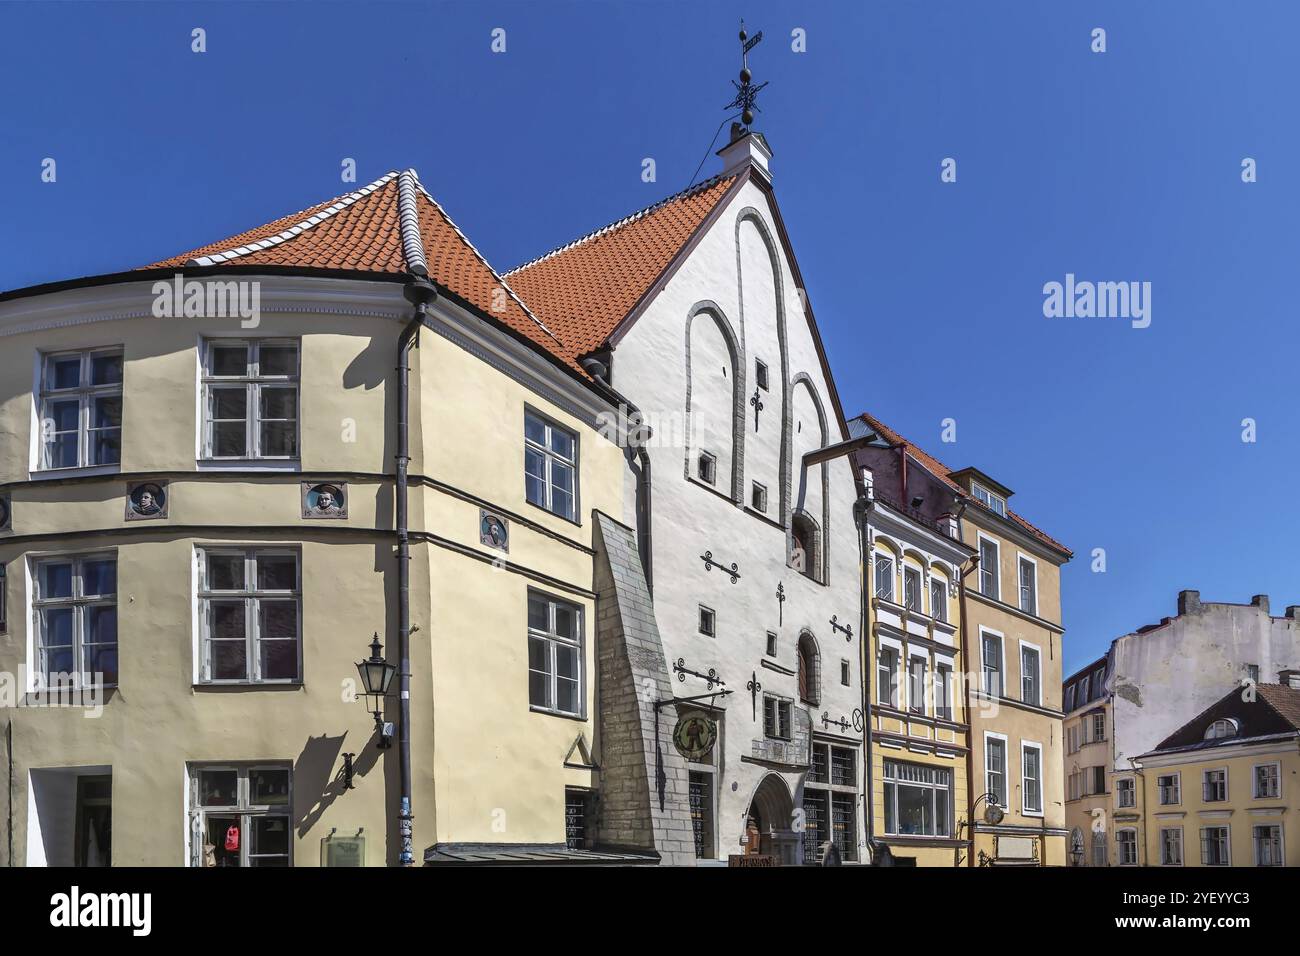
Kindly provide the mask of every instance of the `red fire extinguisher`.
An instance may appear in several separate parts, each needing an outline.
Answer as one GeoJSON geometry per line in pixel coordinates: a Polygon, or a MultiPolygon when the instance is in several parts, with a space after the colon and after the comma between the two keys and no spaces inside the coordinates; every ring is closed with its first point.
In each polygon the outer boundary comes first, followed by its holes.
{"type": "Polygon", "coordinates": [[[237,852],[239,849],[239,826],[232,825],[228,828],[225,838],[225,850],[228,852],[237,852]]]}

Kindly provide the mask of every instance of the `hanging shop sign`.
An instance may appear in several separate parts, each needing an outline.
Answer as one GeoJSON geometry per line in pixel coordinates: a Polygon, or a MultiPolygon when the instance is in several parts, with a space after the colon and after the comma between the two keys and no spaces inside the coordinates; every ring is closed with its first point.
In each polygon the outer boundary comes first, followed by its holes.
{"type": "Polygon", "coordinates": [[[713,749],[717,734],[717,723],[702,711],[693,710],[680,715],[673,730],[673,739],[675,747],[682,756],[689,760],[699,761],[707,757],[713,749]]]}

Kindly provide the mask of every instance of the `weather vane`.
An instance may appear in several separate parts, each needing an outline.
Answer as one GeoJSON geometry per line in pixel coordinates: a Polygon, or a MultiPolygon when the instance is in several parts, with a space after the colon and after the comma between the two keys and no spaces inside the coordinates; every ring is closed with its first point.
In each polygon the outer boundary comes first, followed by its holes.
{"type": "Polygon", "coordinates": [[[741,121],[745,127],[749,127],[754,119],[754,111],[759,109],[756,105],[757,94],[769,83],[765,82],[757,85],[751,83],[752,76],[747,63],[747,53],[763,39],[762,30],[749,39],[744,27],[744,23],[742,18],[739,37],[742,47],[742,68],[739,74],[740,82],[731,81],[736,90],[736,96],[724,109],[741,109],[741,121]]]}

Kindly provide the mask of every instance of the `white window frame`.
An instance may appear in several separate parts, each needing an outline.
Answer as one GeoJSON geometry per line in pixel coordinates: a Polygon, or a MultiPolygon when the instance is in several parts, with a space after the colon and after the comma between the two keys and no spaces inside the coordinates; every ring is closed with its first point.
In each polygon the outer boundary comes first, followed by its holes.
{"type": "Polygon", "coordinates": [[[1203,737],[1204,740],[1211,740],[1228,739],[1239,734],[1239,723],[1233,718],[1220,718],[1215,720],[1207,727],[1203,737]],[[1214,733],[1221,725],[1227,729],[1228,733],[1214,733]]]}
{"type": "Polygon", "coordinates": [[[981,557],[979,565],[979,593],[1000,602],[1000,542],[996,539],[978,532],[977,539],[977,552],[981,557]],[[986,543],[992,546],[995,559],[990,570],[984,559],[984,547],[986,543]],[[992,594],[987,588],[986,575],[992,575],[992,594]]]}
{"type": "Polygon", "coordinates": [[[304,682],[303,583],[303,562],[301,548],[294,546],[268,544],[260,545],[213,544],[196,546],[196,602],[198,626],[198,664],[197,683],[204,685],[298,685],[304,682]],[[262,678],[261,673],[260,646],[261,617],[257,612],[261,600],[282,601],[292,600],[296,603],[297,651],[297,675],[292,678],[262,678]],[[211,605],[212,601],[231,602],[243,601],[245,617],[246,677],[238,679],[212,678],[211,633],[211,605]],[[263,556],[293,557],[296,565],[296,580],[294,590],[260,590],[256,582],[256,559],[263,556]],[[240,590],[213,590],[208,585],[208,558],[215,555],[241,556],[244,563],[244,588],[240,590]]]}
{"type": "Polygon", "coordinates": [[[1263,799],[1278,800],[1282,799],[1282,784],[1281,765],[1279,761],[1254,764],[1252,768],[1252,789],[1253,799],[1259,800],[1263,799]],[[1274,782],[1276,792],[1271,794],[1260,794],[1259,789],[1259,783],[1258,770],[1264,767],[1274,767],[1274,782]]]}
{"type": "MultiPolygon", "coordinates": [[[[45,689],[57,689],[49,680],[50,674],[46,657],[43,611],[54,609],[71,609],[73,626],[72,637],[73,671],[69,673],[76,679],[76,688],[117,687],[117,682],[88,681],[85,666],[85,651],[86,619],[89,608],[111,606],[120,611],[118,596],[121,584],[117,579],[117,549],[99,551],[29,554],[30,610],[31,629],[28,660],[32,662],[27,677],[28,691],[33,693],[45,689]],[[83,591],[83,567],[86,562],[113,560],[116,591],[112,594],[86,596],[83,591]],[[51,564],[72,564],[72,595],[68,597],[46,597],[41,592],[41,568],[51,564]]],[[[121,638],[119,617],[117,638],[119,677],[121,665],[121,638]]],[[[104,646],[104,641],[92,646],[104,646]]]]}
{"type": "Polygon", "coordinates": [[[1134,777],[1122,776],[1116,776],[1114,786],[1117,808],[1135,808],[1136,788],[1136,781],[1134,777]],[[1126,793],[1128,798],[1126,803],[1125,797],[1126,793]]]}
{"type": "Polygon", "coordinates": [[[1021,811],[1024,816],[1044,817],[1045,796],[1044,792],[1045,782],[1044,749],[1041,743],[1029,740],[1022,740],[1020,746],[1021,780],[1022,804],[1021,811]],[[1025,773],[1025,756],[1028,751],[1035,751],[1037,755],[1038,776],[1035,782],[1037,787],[1038,797],[1038,808],[1031,808],[1027,799],[1029,791],[1028,783],[1031,778],[1025,773]]]}
{"type": "Polygon", "coordinates": [[[954,798],[954,775],[951,769],[941,766],[918,764],[886,758],[882,766],[882,785],[884,805],[881,809],[883,820],[881,829],[889,835],[913,837],[917,839],[948,839],[953,832],[954,798]],[[898,791],[902,786],[925,791],[929,798],[936,832],[932,834],[898,834],[890,832],[884,822],[892,819],[896,830],[899,817],[898,810],[898,791]],[[929,776],[931,780],[909,780],[893,775],[902,768],[914,768],[921,771],[921,776],[929,776]],[[937,796],[940,791],[947,792],[947,813],[944,820],[940,821],[937,796]],[[936,782],[946,776],[946,782],[936,782]]]}
{"type": "MultiPolygon", "coordinates": [[[[263,462],[273,464],[295,463],[301,461],[302,415],[302,347],[300,338],[240,338],[206,337],[201,340],[199,457],[202,462],[225,464],[247,462],[263,462]],[[292,388],[295,397],[294,440],[294,455],[263,455],[261,447],[261,391],[265,386],[279,389],[292,388]],[[245,455],[219,456],[214,451],[213,391],[224,389],[233,390],[241,384],[245,390],[245,455]],[[263,375],[260,370],[260,351],[262,347],[294,348],[297,359],[295,373],[288,375],[263,375]],[[219,347],[242,346],[246,349],[245,375],[216,375],[213,371],[213,349],[219,347]]],[[[268,419],[268,421],[287,421],[287,419],[268,419]]]]}
{"type": "Polygon", "coordinates": [[[920,614],[924,613],[923,574],[919,568],[903,564],[903,606],[909,610],[920,614]],[[915,603],[909,603],[908,585],[909,581],[915,582],[915,603]]]}
{"type": "Polygon", "coordinates": [[[240,820],[240,868],[249,867],[250,829],[249,821],[255,817],[284,817],[287,845],[286,866],[293,867],[295,838],[294,819],[294,769],[291,761],[270,761],[216,763],[196,762],[188,764],[188,807],[189,819],[187,860],[190,867],[203,867],[203,840],[207,832],[206,819],[209,814],[216,816],[238,816],[240,820]],[[233,771],[238,774],[236,804],[206,807],[199,805],[199,776],[202,771],[233,771]],[[255,805],[251,801],[251,784],[249,775],[259,770],[285,771],[288,776],[288,800],[284,805],[272,804],[255,805]]]}
{"type": "Polygon", "coordinates": [[[891,555],[876,554],[873,563],[873,592],[876,597],[889,603],[894,603],[895,571],[895,562],[891,555]],[[888,589],[887,593],[882,593],[881,582],[882,570],[887,572],[888,589]]]}
{"type": "Polygon", "coordinates": [[[942,720],[953,720],[952,696],[953,692],[953,662],[936,660],[934,674],[935,718],[942,720]]]}
{"type": "Polygon", "coordinates": [[[1002,517],[1006,517],[1006,503],[1005,498],[995,493],[977,481],[972,480],[971,484],[973,497],[991,511],[1002,517]]]}
{"type": "Polygon", "coordinates": [[[1123,827],[1116,830],[1117,861],[1119,866],[1138,866],[1138,844],[1136,827],[1123,827]],[[1132,862],[1126,862],[1124,848],[1126,842],[1132,842],[1132,862]],[[1128,841],[1123,838],[1126,834],[1132,839],[1128,841]]]}
{"type": "Polygon", "coordinates": [[[930,578],[929,598],[930,602],[930,616],[936,621],[947,623],[948,619],[948,584],[945,578],[937,574],[932,574],[930,578]]]}
{"type": "Polygon", "coordinates": [[[35,452],[32,470],[63,475],[74,474],[86,471],[94,473],[120,471],[125,427],[125,404],[124,399],[125,365],[124,348],[119,345],[84,349],[62,350],[38,353],[37,386],[35,398],[36,426],[34,434],[35,452]],[[77,462],[72,465],[52,466],[45,422],[53,420],[47,409],[49,402],[75,401],[78,405],[77,444],[77,462]],[[94,399],[115,396],[122,402],[122,418],[116,429],[118,433],[118,462],[90,462],[92,432],[112,429],[91,428],[94,399]],[[115,356],[122,358],[122,382],[94,386],[90,381],[93,358],[115,356]],[[54,361],[73,358],[79,359],[79,374],[77,387],[59,389],[52,388],[51,366],[54,361]]]}
{"type": "Polygon", "coordinates": [[[929,661],[927,656],[923,654],[911,653],[908,658],[907,677],[908,698],[907,705],[910,712],[923,715],[927,713],[926,704],[926,685],[929,675],[929,661]],[[919,686],[914,665],[919,662],[920,666],[919,679],[919,686]],[[915,698],[919,688],[919,701],[915,698]]]}
{"type": "Polygon", "coordinates": [[[579,523],[580,505],[580,467],[581,451],[578,433],[531,406],[524,406],[524,499],[528,504],[570,522],[579,523]],[[544,472],[542,482],[543,502],[534,502],[528,495],[528,480],[531,476],[527,469],[527,454],[529,450],[542,456],[544,472]],[[556,509],[554,473],[557,466],[569,468],[571,475],[571,488],[568,493],[571,500],[572,514],[556,509]],[[560,453],[551,448],[551,437],[554,432],[562,433],[569,438],[572,450],[572,458],[566,458],[560,453]],[[545,444],[540,444],[528,437],[528,419],[533,419],[544,428],[545,444]]]}
{"type": "MultiPolygon", "coordinates": [[[[528,603],[535,597],[547,602],[547,631],[537,630],[530,625],[526,627],[528,643],[535,639],[544,642],[547,656],[548,704],[532,703],[530,687],[527,693],[529,708],[532,712],[574,718],[587,719],[587,671],[585,631],[586,618],[585,609],[582,605],[536,588],[530,588],[527,593],[528,603]],[[571,711],[558,707],[558,682],[557,649],[562,646],[576,651],[577,675],[576,709],[571,711]],[[575,640],[557,633],[555,622],[556,607],[562,605],[574,613],[575,640]]],[[[528,665],[529,677],[534,672],[531,666],[531,657],[526,650],[525,659],[528,665]]]]}
{"type": "Polygon", "coordinates": [[[980,625],[979,630],[981,668],[980,673],[980,688],[985,695],[991,698],[1000,698],[1005,696],[1006,686],[1006,670],[1005,637],[1001,632],[980,625]],[[998,669],[999,693],[994,694],[990,691],[988,676],[988,662],[985,655],[985,638],[989,636],[996,637],[999,644],[999,665],[998,669]]]}
{"type": "Polygon", "coordinates": [[[1252,821],[1251,826],[1251,835],[1254,863],[1255,867],[1266,866],[1286,866],[1285,843],[1285,827],[1281,821],[1274,823],[1259,823],[1252,821]],[[1260,843],[1255,831],[1263,827],[1276,828],[1278,832],[1277,851],[1277,862],[1265,864],[1260,861],[1260,843]]]}
{"type": "Polygon", "coordinates": [[[899,673],[901,658],[901,647],[882,642],[877,648],[876,663],[877,685],[877,703],[896,709],[900,709],[900,678],[899,673]],[[889,656],[888,668],[882,658],[887,652],[889,656]],[[882,680],[881,676],[882,672],[888,672],[888,680],[882,680]]]}
{"type": "Polygon", "coordinates": [[[1231,827],[1227,825],[1209,825],[1200,827],[1201,857],[1201,866],[1232,866],[1232,856],[1231,827]],[[1224,860],[1220,863],[1209,863],[1206,859],[1206,840],[1205,833],[1209,830],[1219,830],[1224,832],[1224,860]]]}
{"type": "Polygon", "coordinates": [[[1156,780],[1157,786],[1157,804],[1161,806],[1181,806],[1181,770],[1166,774],[1157,774],[1156,780]],[[1174,795],[1177,799],[1167,802],[1164,800],[1163,787],[1160,781],[1167,778],[1172,778],[1174,781],[1173,785],[1174,795]]]}
{"type": "Polygon", "coordinates": [[[1017,552],[1017,572],[1018,604],[1020,611],[1037,617],[1038,609],[1038,568],[1036,560],[1021,552],[1017,552]],[[1030,606],[1026,607],[1025,583],[1023,578],[1024,568],[1027,563],[1032,571],[1029,599],[1030,606]]]}
{"type": "Polygon", "coordinates": [[[766,739],[789,741],[793,740],[793,717],[794,701],[790,698],[774,694],[764,693],[764,716],[763,731],[766,739]],[[773,733],[768,733],[768,709],[770,704],[772,711],[772,719],[773,733]]]}
{"type": "Polygon", "coordinates": [[[1021,640],[1019,640],[1021,697],[1022,702],[1036,706],[1043,706],[1042,657],[1040,645],[1021,640]],[[1028,649],[1034,655],[1035,661],[1034,699],[1030,700],[1025,694],[1026,682],[1026,676],[1024,670],[1025,653],[1028,649]]]}
{"type": "Polygon", "coordinates": [[[1202,771],[1202,803],[1212,803],[1216,804],[1227,803],[1230,797],[1229,790],[1229,773],[1227,765],[1221,767],[1207,768],[1202,771]],[[1208,778],[1210,773],[1216,773],[1221,771],[1223,775],[1223,799],[1213,800],[1206,799],[1206,788],[1209,782],[1208,778]]]}
{"type": "Polygon", "coordinates": [[[1165,866],[1183,866],[1185,862],[1185,851],[1182,826],[1160,828],[1159,842],[1160,854],[1160,865],[1165,866]],[[1177,834],[1177,845],[1178,857],[1176,861],[1170,861],[1167,857],[1167,834],[1177,834]]]}
{"type": "Polygon", "coordinates": [[[995,792],[990,783],[990,778],[993,773],[989,766],[989,740],[996,740],[1001,744],[1002,760],[1002,768],[1000,772],[1002,779],[1002,786],[1001,801],[996,804],[1004,810],[1009,809],[1009,770],[1008,766],[1010,750],[1008,737],[1003,734],[990,731],[984,731],[984,740],[983,767],[985,778],[984,793],[991,793],[995,792]]]}

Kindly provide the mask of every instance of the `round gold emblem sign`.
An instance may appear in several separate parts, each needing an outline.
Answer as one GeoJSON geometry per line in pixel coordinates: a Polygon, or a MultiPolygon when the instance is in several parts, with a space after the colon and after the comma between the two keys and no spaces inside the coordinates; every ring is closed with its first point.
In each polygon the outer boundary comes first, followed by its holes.
{"type": "Polygon", "coordinates": [[[673,739],[675,747],[683,757],[692,760],[701,760],[710,754],[716,741],[717,723],[702,711],[690,711],[680,716],[674,728],[673,739]]]}

